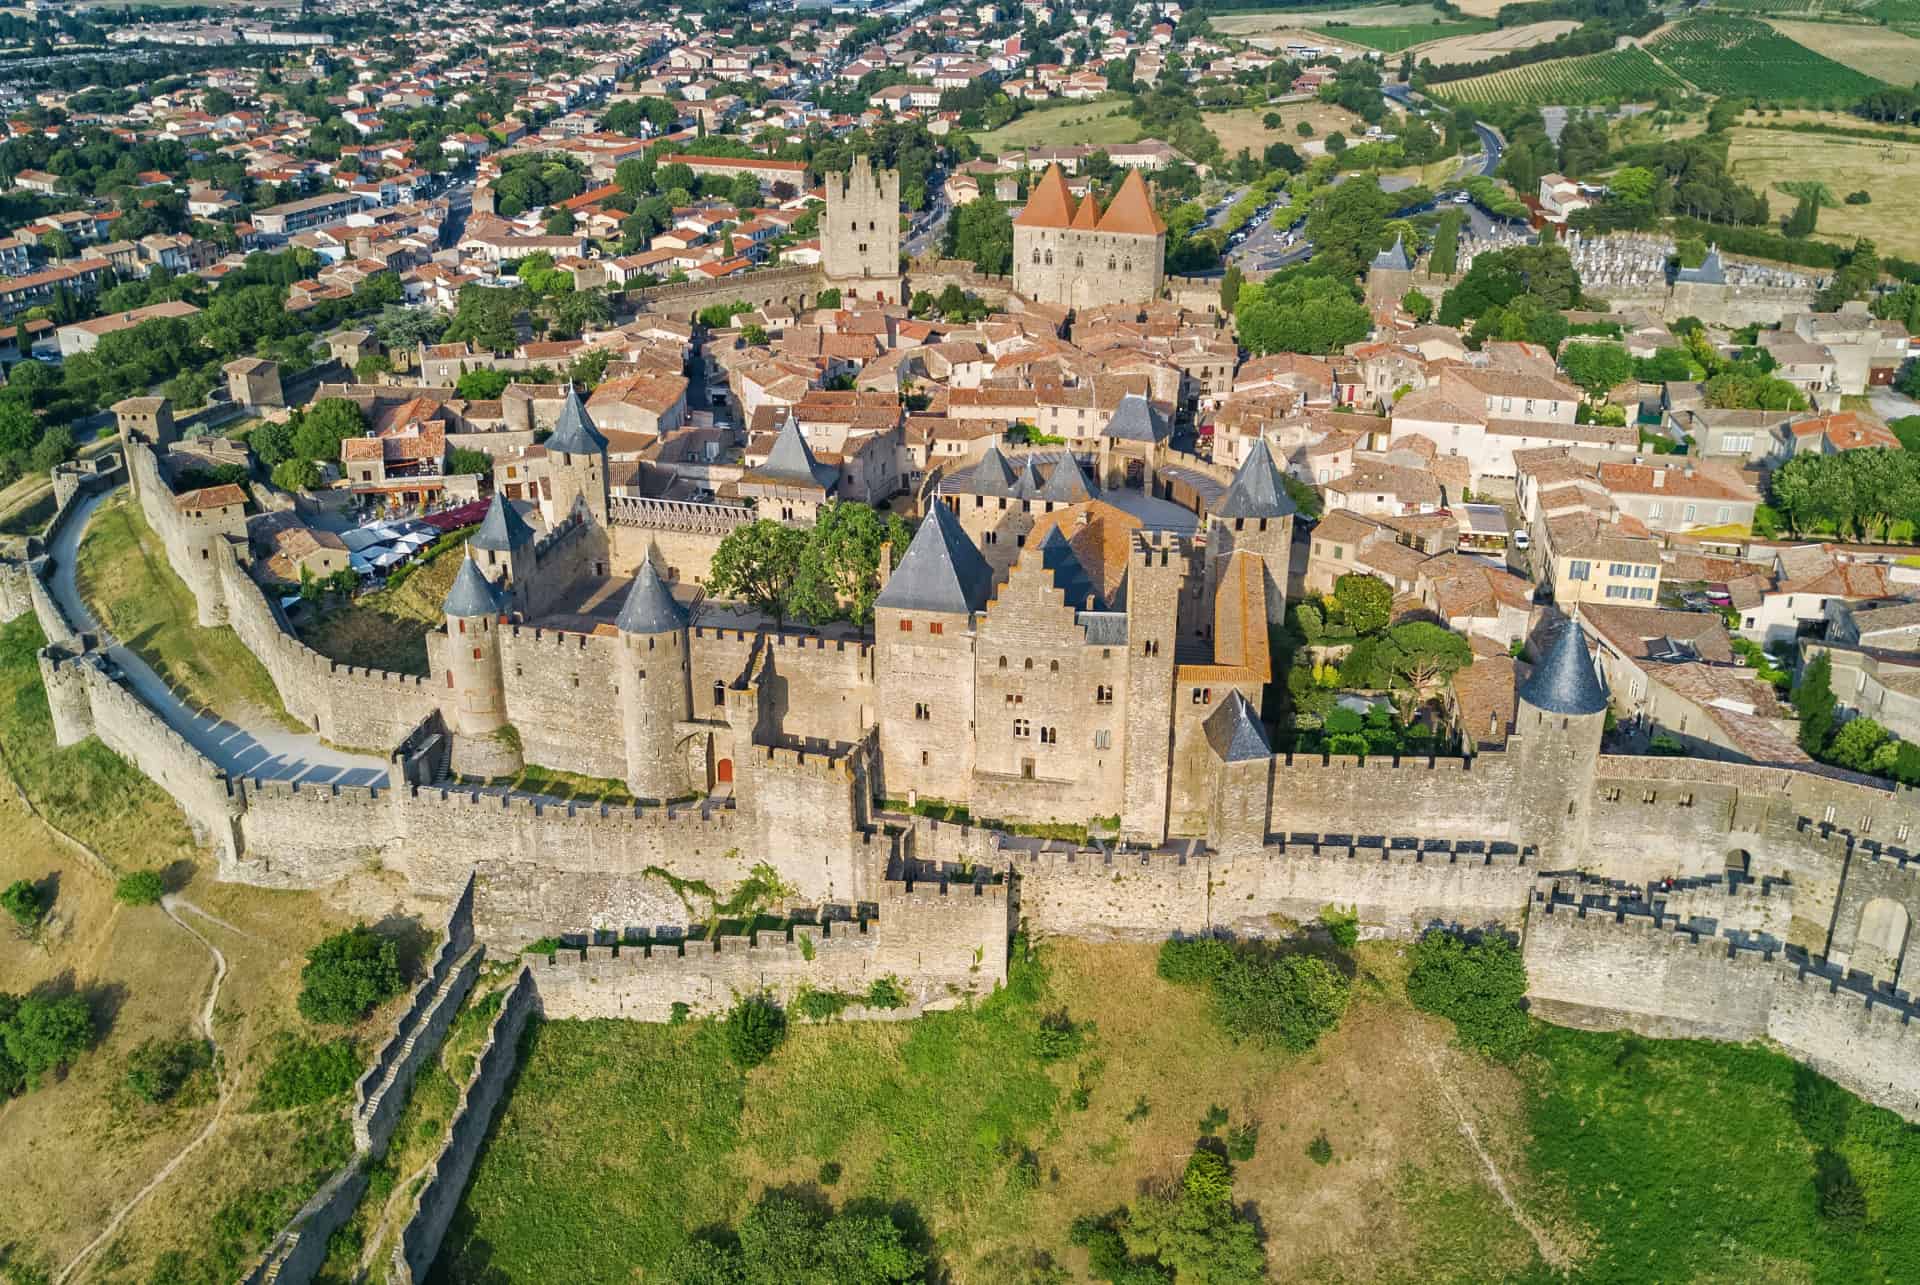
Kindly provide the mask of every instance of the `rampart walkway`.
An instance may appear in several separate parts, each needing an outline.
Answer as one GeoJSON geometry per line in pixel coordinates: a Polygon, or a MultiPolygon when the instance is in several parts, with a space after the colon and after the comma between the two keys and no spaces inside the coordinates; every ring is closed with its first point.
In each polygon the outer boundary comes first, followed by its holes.
{"type": "Polygon", "coordinates": [[[77,550],[93,512],[117,487],[75,499],[75,513],[60,527],[48,552],[55,566],[49,589],[60,611],[80,629],[99,635],[106,655],[122,672],[132,690],[174,730],[231,776],[351,784],[383,784],[388,778],[384,760],[328,747],[316,734],[266,726],[244,727],[208,711],[197,711],[184,703],[149,665],[131,650],[110,637],[85,604],[77,588],[77,550]]]}

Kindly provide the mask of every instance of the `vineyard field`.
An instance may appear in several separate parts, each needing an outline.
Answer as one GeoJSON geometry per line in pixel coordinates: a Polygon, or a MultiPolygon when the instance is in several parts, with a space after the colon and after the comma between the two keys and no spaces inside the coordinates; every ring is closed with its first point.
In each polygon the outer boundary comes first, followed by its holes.
{"type": "Polygon", "coordinates": [[[1832,60],[1784,36],[1766,23],[1743,17],[1713,16],[1689,19],[1673,25],[1655,37],[1649,47],[1658,58],[1680,76],[1706,93],[1755,97],[1764,100],[1851,100],[1880,87],[1879,81],[1832,60]]]}
{"type": "Polygon", "coordinates": [[[1607,102],[1629,102],[1649,99],[1662,89],[1684,90],[1681,81],[1642,49],[1630,48],[1522,66],[1432,87],[1432,94],[1451,101],[1493,103],[1516,102],[1573,106],[1607,102]]]}
{"type": "Polygon", "coordinates": [[[1453,37],[1476,34],[1497,29],[1497,23],[1489,19],[1474,19],[1466,21],[1415,24],[1354,26],[1329,24],[1317,25],[1316,30],[1334,40],[1357,44],[1388,53],[1396,53],[1415,46],[1453,37]]]}

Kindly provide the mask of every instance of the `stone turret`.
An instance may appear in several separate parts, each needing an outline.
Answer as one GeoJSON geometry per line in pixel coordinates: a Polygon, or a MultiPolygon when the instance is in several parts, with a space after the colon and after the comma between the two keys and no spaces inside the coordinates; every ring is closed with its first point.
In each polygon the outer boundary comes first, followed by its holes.
{"type": "Polygon", "coordinates": [[[523,612],[530,610],[526,598],[534,568],[535,532],[512,504],[497,490],[481,523],[468,542],[472,555],[489,577],[500,580],[511,595],[513,607],[523,612]]]}
{"type": "Polygon", "coordinates": [[[1266,615],[1271,624],[1284,619],[1295,506],[1264,438],[1257,437],[1227,491],[1208,513],[1208,586],[1217,585],[1219,568],[1225,556],[1237,550],[1259,555],[1265,566],[1266,615]]]}
{"type": "Polygon", "coordinates": [[[614,623],[620,636],[620,670],[618,679],[627,761],[626,784],[637,798],[666,801],[687,793],[689,776],[680,744],[680,725],[691,717],[688,614],[673,598],[649,558],[641,563],[614,623]]]}
{"type": "Polygon", "coordinates": [[[502,655],[501,613],[505,600],[472,557],[469,548],[443,606],[447,630],[445,712],[454,737],[452,767],[457,774],[489,778],[514,774],[523,766],[519,743],[508,722],[502,655]]]}
{"type": "Polygon", "coordinates": [[[1518,689],[1515,726],[1517,761],[1514,808],[1520,839],[1536,847],[1547,868],[1576,861],[1586,852],[1599,753],[1608,703],[1607,694],[1599,679],[1593,656],[1578,620],[1568,620],[1545,657],[1518,689]]]}
{"type": "Polygon", "coordinates": [[[607,439],[596,429],[576,388],[570,385],[554,430],[545,442],[552,493],[552,510],[555,527],[572,515],[578,503],[603,527],[607,522],[609,507],[609,487],[607,473],[607,439]]]}

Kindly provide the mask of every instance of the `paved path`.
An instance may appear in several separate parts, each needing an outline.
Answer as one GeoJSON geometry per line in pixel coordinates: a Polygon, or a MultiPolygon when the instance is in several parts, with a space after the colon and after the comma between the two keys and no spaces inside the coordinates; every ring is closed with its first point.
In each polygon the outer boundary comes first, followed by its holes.
{"type": "Polygon", "coordinates": [[[197,710],[182,700],[142,658],[110,637],[87,607],[76,586],[77,550],[93,511],[114,491],[110,489],[80,500],[77,515],[67,522],[49,551],[56,564],[50,593],[69,619],[103,639],[107,656],[120,668],[134,692],[172,728],[229,775],[346,784],[384,784],[387,779],[387,764],[379,758],[327,747],[315,733],[292,731],[262,720],[245,727],[205,710],[197,710]]]}

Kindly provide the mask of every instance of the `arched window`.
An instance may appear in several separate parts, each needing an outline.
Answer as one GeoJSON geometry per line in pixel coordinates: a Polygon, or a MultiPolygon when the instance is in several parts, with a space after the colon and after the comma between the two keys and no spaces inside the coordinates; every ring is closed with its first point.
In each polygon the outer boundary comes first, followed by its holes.
{"type": "Polygon", "coordinates": [[[1045,262],[1047,266],[1052,266],[1053,260],[1053,254],[1050,248],[1045,253],[1045,262]]]}
{"type": "Polygon", "coordinates": [[[1028,671],[1032,670],[1034,666],[1033,659],[1030,657],[1024,661],[1024,669],[1028,671]]]}
{"type": "Polygon", "coordinates": [[[998,659],[998,668],[1005,670],[1008,666],[1008,658],[1003,655],[998,659]]]}
{"type": "Polygon", "coordinates": [[[1075,258],[1075,267],[1080,270],[1084,269],[1084,254],[1077,254],[1075,258]]]}
{"type": "Polygon", "coordinates": [[[716,680],[713,685],[713,703],[716,708],[723,706],[724,702],[725,685],[723,681],[716,680]]]}
{"type": "Polygon", "coordinates": [[[1058,673],[1060,668],[1059,663],[1056,659],[1050,662],[1050,672],[1054,673],[1058,673]]]}
{"type": "Polygon", "coordinates": [[[1117,267],[1117,260],[1115,256],[1109,254],[1108,265],[1108,271],[1111,272],[1115,271],[1117,267]]]}
{"type": "Polygon", "coordinates": [[[1033,250],[1032,257],[1032,263],[1038,265],[1042,262],[1040,249],[1037,247],[1033,250]]]}

